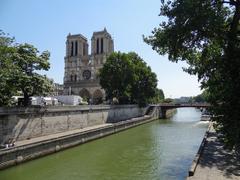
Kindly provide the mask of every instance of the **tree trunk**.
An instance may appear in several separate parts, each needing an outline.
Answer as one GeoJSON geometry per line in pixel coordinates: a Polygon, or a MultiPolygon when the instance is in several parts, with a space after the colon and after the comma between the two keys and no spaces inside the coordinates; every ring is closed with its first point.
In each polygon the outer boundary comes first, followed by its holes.
{"type": "Polygon", "coordinates": [[[24,96],[23,102],[23,106],[28,106],[29,104],[29,97],[30,97],[27,92],[23,92],[24,96]]]}

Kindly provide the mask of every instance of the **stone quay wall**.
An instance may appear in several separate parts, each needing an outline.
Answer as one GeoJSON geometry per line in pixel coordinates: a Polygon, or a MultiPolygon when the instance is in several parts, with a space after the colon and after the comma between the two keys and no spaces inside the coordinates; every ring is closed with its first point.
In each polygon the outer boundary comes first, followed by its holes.
{"type": "Polygon", "coordinates": [[[25,108],[21,107],[11,108],[0,108],[0,144],[3,144],[10,140],[13,141],[19,141],[48,135],[58,133],[69,131],[77,129],[81,129],[87,127],[108,123],[115,123],[129,119],[142,116],[146,113],[147,108],[140,108],[136,105],[116,105],[112,106],[106,105],[92,106],[88,105],[86,106],[63,106],[41,107],[31,107],[25,108]]]}
{"type": "MultiPolygon", "coordinates": [[[[148,115],[133,118],[125,119],[128,116],[124,116],[123,113],[129,113],[128,117],[132,116],[141,115],[146,113],[147,108],[139,108],[135,106],[128,106],[122,106],[116,107],[107,107],[111,118],[105,118],[106,121],[115,122],[113,123],[107,123],[104,125],[98,127],[94,126],[88,130],[79,131],[78,133],[67,134],[62,136],[58,136],[54,138],[50,138],[42,139],[41,141],[37,141],[33,143],[26,143],[25,145],[21,145],[17,146],[7,149],[0,150],[0,169],[2,169],[33,159],[63,150],[77,145],[115,133],[149,122],[159,118],[159,108],[154,107],[152,112],[148,115]]],[[[90,113],[92,113],[96,110],[94,110],[90,113]]],[[[107,110],[103,110],[104,112],[107,110]]]]}

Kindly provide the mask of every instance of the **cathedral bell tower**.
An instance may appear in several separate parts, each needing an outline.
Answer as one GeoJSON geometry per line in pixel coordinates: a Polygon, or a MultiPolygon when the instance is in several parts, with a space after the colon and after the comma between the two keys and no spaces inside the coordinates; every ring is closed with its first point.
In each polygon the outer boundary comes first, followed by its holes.
{"type": "Polygon", "coordinates": [[[103,65],[106,61],[107,56],[111,54],[114,50],[114,46],[112,37],[107,31],[105,27],[103,31],[94,32],[91,41],[91,55],[88,54],[88,45],[87,38],[80,34],[73,35],[69,34],[66,41],[66,55],[64,59],[65,61],[64,87],[64,95],[80,95],[84,99],[90,103],[98,104],[103,102],[105,96],[105,92],[101,87],[99,83],[98,75],[99,69],[103,67],[103,65]]]}
{"type": "Polygon", "coordinates": [[[114,46],[112,37],[111,36],[107,31],[105,27],[103,31],[94,32],[91,41],[91,56],[93,56],[94,61],[94,65],[97,66],[101,66],[105,63],[106,59],[107,56],[111,54],[114,50],[114,46]]]}
{"type": "Polygon", "coordinates": [[[83,35],[79,34],[73,35],[69,34],[67,37],[66,46],[66,55],[64,59],[65,59],[65,69],[64,82],[76,82],[80,80],[81,78],[81,76],[79,71],[79,67],[82,66],[87,65],[89,60],[88,59],[88,44],[87,40],[83,35]]]}

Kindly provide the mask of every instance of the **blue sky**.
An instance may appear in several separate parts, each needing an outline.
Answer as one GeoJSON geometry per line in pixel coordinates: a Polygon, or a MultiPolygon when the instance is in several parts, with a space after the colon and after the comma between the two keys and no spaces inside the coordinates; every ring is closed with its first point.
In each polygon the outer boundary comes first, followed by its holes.
{"type": "Polygon", "coordinates": [[[196,77],[188,74],[182,71],[182,67],[188,66],[184,62],[175,63],[169,62],[166,56],[161,56],[151,49],[151,47],[143,42],[142,35],[151,35],[151,31],[162,21],[162,17],[158,16],[160,9],[160,0],[123,0],[119,1],[113,0],[47,0],[0,0],[0,29],[9,34],[15,37],[17,42],[22,43],[26,42],[32,44],[41,51],[48,50],[52,53],[50,58],[51,68],[48,72],[44,72],[48,77],[53,78],[55,82],[63,83],[64,67],[65,45],[66,37],[68,33],[75,34],[81,34],[88,38],[89,45],[93,31],[99,31],[106,27],[109,33],[113,36],[114,40],[115,51],[127,52],[134,51],[142,57],[157,75],[158,79],[158,87],[163,89],[166,97],[194,96],[200,93],[199,84],[196,77]]]}

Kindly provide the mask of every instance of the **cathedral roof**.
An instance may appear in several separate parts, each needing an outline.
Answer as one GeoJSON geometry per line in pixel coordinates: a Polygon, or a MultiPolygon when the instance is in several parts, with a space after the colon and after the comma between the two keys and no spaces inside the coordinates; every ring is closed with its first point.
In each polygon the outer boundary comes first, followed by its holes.
{"type": "Polygon", "coordinates": [[[72,35],[69,33],[67,38],[74,38],[79,37],[87,41],[87,38],[85,37],[81,34],[76,34],[72,35]]]}
{"type": "Polygon", "coordinates": [[[105,34],[109,36],[111,39],[111,35],[107,32],[106,28],[103,29],[105,30],[93,32],[93,36],[101,34],[105,34]]]}

